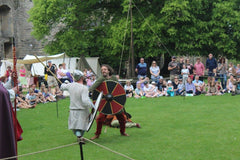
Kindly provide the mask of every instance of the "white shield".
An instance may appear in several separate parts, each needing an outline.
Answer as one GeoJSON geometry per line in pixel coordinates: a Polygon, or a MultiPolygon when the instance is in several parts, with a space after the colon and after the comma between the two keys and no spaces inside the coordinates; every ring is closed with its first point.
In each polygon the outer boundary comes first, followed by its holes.
{"type": "Polygon", "coordinates": [[[89,124],[88,122],[87,133],[89,131],[93,123],[97,113],[100,102],[102,98],[103,92],[102,92],[99,94],[94,106],[94,113],[90,114],[89,117],[89,124]]]}

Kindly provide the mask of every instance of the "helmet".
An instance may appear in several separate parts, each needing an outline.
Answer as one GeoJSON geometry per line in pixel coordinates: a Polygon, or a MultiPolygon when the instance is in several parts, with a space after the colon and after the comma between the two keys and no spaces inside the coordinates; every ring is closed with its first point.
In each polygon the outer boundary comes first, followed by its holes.
{"type": "Polygon", "coordinates": [[[84,77],[83,71],[82,73],[80,70],[74,70],[73,75],[73,76],[75,80],[75,81],[79,81],[82,77],[84,77]]]}

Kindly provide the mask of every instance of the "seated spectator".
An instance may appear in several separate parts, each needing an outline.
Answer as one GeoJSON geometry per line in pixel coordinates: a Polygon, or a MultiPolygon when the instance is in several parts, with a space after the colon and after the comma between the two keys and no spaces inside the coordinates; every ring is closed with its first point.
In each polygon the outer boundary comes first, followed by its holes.
{"type": "Polygon", "coordinates": [[[185,67],[187,66],[184,64],[181,66],[183,67],[181,71],[182,78],[183,80],[183,84],[186,85],[187,80],[189,73],[189,69],[185,67]]]}
{"type": "Polygon", "coordinates": [[[172,82],[170,79],[167,83],[167,92],[168,96],[173,97],[174,95],[174,88],[172,84],[172,82]]]}
{"type": "Polygon", "coordinates": [[[160,77],[158,83],[157,81],[157,86],[159,91],[162,91],[163,77],[160,77]]]}
{"type": "Polygon", "coordinates": [[[193,85],[191,77],[188,77],[186,85],[185,84],[186,95],[192,96],[195,95],[195,91],[196,91],[194,84],[193,85]]]}
{"type": "Polygon", "coordinates": [[[233,75],[230,75],[230,77],[227,81],[227,89],[228,93],[233,93],[231,92],[235,90],[234,86],[235,88],[234,84],[236,80],[235,80],[233,75]]]}
{"type": "Polygon", "coordinates": [[[36,85],[35,84],[31,84],[33,85],[30,85],[30,88],[35,92],[33,93],[38,93],[39,91],[40,90],[36,89],[36,85]]]}
{"type": "Polygon", "coordinates": [[[63,91],[61,90],[60,89],[57,85],[55,88],[55,92],[54,90],[53,96],[55,96],[57,100],[58,99],[63,99],[66,97],[64,96],[63,95],[63,91]]]}
{"type": "Polygon", "coordinates": [[[176,95],[183,95],[184,91],[185,91],[185,87],[183,83],[182,79],[179,79],[179,83],[177,88],[176,95]]]}
{"type": "Polygon", "coordinates": [[[177,75],[176,77],[175,75],[174,80],[173,82],[172,82],[174,94],[177,95],[176,93],[178,89],[179,80],[177,75]]]}
{"type": "Polygon", "coordinates": [[[216,84],[216,88],[217,86],[218,93],[224,94],[225,92],[225,88],[224,90],[221,84],[221,82],[217,81],[216,84]]]}
{"type": "Polygon", "coordinates": [[[203,81],[199,80],[199,76],[197,74],[195,77],[195,81],[194,79],[193,83],[195,86],[196,91],[196,95],[201,95],[199,94],[204,93],[205,83],[203,81]]]}
{"type": "Polygon", "coordinates": [[[159,94],[156,96],[160,97],[158,96],[162,96],[160,89],[159,91],[158,88],[157,83],[154,81],[151,82],[151,83],[154,88],[155,86],[154,92],[157,92],[159,94]]]}
{"type": "Polygon", "coordinates": [[[208,88],[208,90],[206,96],[219,95],[223,95],[218,91],[215,80],[213,77],[212,80],[208,88]]]}
{"type": "Polygon", "coordinates": [[[28,103],[29,104],[34,107],[36,107],[36,104],[42,102],[38,99],[37,95],[38,94],[33,92],[35,91],[31,88],[30,87],[29,92],[26,96],[26,100],[28,103]]]}
{"type": "Polygon", "coordinates": [[[168,96],[167,91],[167,84],[166,80],[163,80],[162,87],[162,96],[168,96]]]}
{"type": "Polygon", "coordinates": [[[152,97],[150,98],[157,97],[158,96],[158,92],[156,90],[157,87],[150,84],[148,83],[150,82],[146,81],[144,83],[144,89],[143,90],[146,97],[152,97]]]}
{"type": "Polygon", "coordinates": [[[94,74],[92,71],[92,69],[88,69],[90,70],[87,70],[86,76],[88,77],[92,77],[94,74]]]}
{"type": "Polygon", "coordinates": [[[48,89],[46,88],[45,87],[42,93],[46,101],[53,102],[57,101],[56,100],[52,95],[53,94],[49,93],[48,89]]]}
{"type": "Polygon", "coordinates": [[[236,76],[239,75],[240,75],[240,64],[237,64],[236,69],[236,76]]]}
{"type": "Polygon", "coordinates": [[[141,85],[142,84],[138,83],[136,88],[134,92],[134,97],[137,98],[143,97],[143,93],[144,95],[142,88],[141,90],[141,85]]]}
{"type": "Polygon", "coordinates": [[[233,96],[237,94],[237,95],[240,94],[240,75],[238,75],[236,81],[234,83],[234,89],[232,94],[233,96]]]}
{"type": "Polygon", "coordinates": [[[132,86],[130,81],[126,81],[126,84],[124,85],[124,89],[126,93],[127,98],[128,97],[132,97],[133,95],[134,88],[133,85],[132,86]]]}
{"type": "Polygon", "coordinates": [[[36,104],[30,105],[31,104],[27,104],[29,103],[23,99],[21,98],[23,97],[17,96],[16,97],[16,104],[18,105],[15,105],[19,108],[23,108],[26,109],[31,108],[35,108],[36,104]]]}
{"type": "Polygon", "coordinates": [[[149,79],[150,78],[146,77],[140,76],[138,81],[136,82],[136,86],[139,82],[143,91],[144,88],[144,82],[147,81],[148,83],[149,79]]]}

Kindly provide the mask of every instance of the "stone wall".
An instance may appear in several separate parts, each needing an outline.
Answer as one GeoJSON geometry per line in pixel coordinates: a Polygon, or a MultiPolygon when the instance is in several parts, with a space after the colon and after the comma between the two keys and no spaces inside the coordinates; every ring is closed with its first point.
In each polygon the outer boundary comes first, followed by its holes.
{"type": "Polygon", "coordinates": [[[18,58],[22,58],[27,54],[33,54],[42,55],[44,54],[42,50],[44,46],[40,44],[42,43],[38,41],[31,35],[32,29],[32,24],[27,21],[29,17],[28,13],[27,13],[29,9],[33,6],[33,2],[30,0],[0,0],[0,56],[2,59],[7,58],[12,58],[12,40],[14,36],[16,47],[16,53],[18,58]]]}

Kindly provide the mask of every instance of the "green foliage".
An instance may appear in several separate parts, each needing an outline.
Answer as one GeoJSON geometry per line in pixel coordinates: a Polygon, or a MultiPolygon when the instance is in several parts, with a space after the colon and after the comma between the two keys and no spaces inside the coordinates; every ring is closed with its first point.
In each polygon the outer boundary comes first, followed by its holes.
{"type": "MultiPolygon", "coordinates": [[[[170,0],[166,1],[152,0],[142,0],[138,1],[134,0],[132,5],[133,19],[133,32],[135,57],[157,57],[162,54],[179,55],[206,55],[210,52],[217,56],[222,54],[228,58],[240,58],[239,54],[240,50],[239,44],[240,42],[240,14],[239,10],[240,0],[231,0],[227,1],[221,0],[170,0]]],[[[91,0],[87,1],[75,0],[34,0],[34,6],[29,12],[30,16],[29,21],[33,22],[34,28],[33,35],[38,39],[43,41],[46,44],[45,51],[52,54],[64,52],[71,56],[78,56],[81,54],[88,56],[100,56],[103,63],[112,63],[113,67],[118,67],[124,43],[123,60],[127,60],[129,56],[130,36],[130,16],[127,23],[127,18],[129,6],[129,0],[91,0]],[[126,40],[124,41],[125,30],[126,34],[126,40]]]]}

